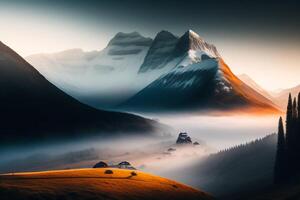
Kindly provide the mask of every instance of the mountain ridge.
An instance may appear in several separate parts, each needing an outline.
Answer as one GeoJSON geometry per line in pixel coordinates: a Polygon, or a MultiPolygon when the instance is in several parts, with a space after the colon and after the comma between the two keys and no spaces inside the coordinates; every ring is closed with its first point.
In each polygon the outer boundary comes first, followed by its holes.
{"type": "Polygon", "coordinates": [[[33,67],[14,51],[1,42],[0,45],[0,96],[1,100],[0,109],[2,114],[0,127],[1,133],[0,132],[1,143],[9,143],[11,142],[18,143],[23,141],[36,140],[50,137],[55,139],[64,136],[71,137],[82,136],[82,131],[87,135],[96,132],[100,133],[111,132],[115,133],[126,132],[155,132],[161,125],[154,121],[130,114],[98,110],[83,104],[60,90],[52,84],[33,67]]]}
{"type": "Polygon", "coordinates": [[[268,91],[263,88],[250,77],[246,74],[241,74],[237,76],[239,77],[238,78],[251,87],[261,94],[266,97],[270,100],[274,100],[274,98],[271,94],[270,95],[268,91]]]}
{"type": "Polygon", "coordinates": [[[160,69],[162,63],[168,62],[168,57],[175,47],[176,42],[178,41],[178,37],[177,37],[171,33],[163,30],[156,35],[151,46],[144,59],[144,61],[140,67],[138,73],[141,73],[146,72],[150,69],[160,69]]]}
{"type": "Polygon", "coordinates": [[[183,54],[189,50],[200,50],[210,55],[207,56],[214,57],[220,57],[220,56],[215,46],[204,41],[198,34],[191,30],[188,30],[180,37],[175,49],[178,51],[175,51],[175,56],[179,56],[182,54],[183,54]]]}
{"type": "MultiPolygon", "coordinates": [[[[106,100],[108,108],[129,111],[137,111],[135,110],[127,110],[126,104],[140,95],[141,92],[160,82],[163,89],[167,85],[177,86],[184,86],[180,90],[181,95],[175,95],[179,91],[170,92],[173,93],[171,101],[167,101],[168,96],[167,94],[165,102],[156,102],[164,104],[158,109],[165,108],[169,109],[173,105],[167,105],[178,99],[174,104],[172,110],[176,110],[176,104],[180,110],[187,106],[204,109],[206,105],[209,110],[213,106],[217,109],[224,108],[225,110],[244,107],[257,107],[256,110],[263,110],[278,113],[278,108],[271,101],[242,83],[231,71],[224,61],[214,45],[208,43],[196,33],[191,30],[186,31],[181,37],[176,36],[170,32],[164,30],[159,32],[150,44],[150,39],[142,36],[138,32],[127,33],[117,33],[104,50],[100,51],[101,59],[94,59],[93,63],[97,63],[97,69],[106,71],[99,71],[102,75],[96,72],[90,66],[87,74],[80,74],[80,78],[85,77],[100,81],[85,81],[90,84],[93,89],[92,95],[98,91],[109,91],[103,96],[107,96],[111,99],[106,100]],[[141,46],[132,47],[131,38],[138,38],[137,41],[148,41],[144,49],[140,51],[141,46]],[[209,96],[214,99],[223,98],[225,102],[217,101],[220,106],[208,105],[214,101],[210,101],[209,96]],[[124,47],[114,46],[120,42],[115,43],[114,41],[121,41],[126,43],[124,47]],[[111,79],[118,79],[117,84],[112,84],[111,79]],[[250,95],[246,94],[243,90],[249,91],[250,95]],[[99,84],[100,89],[94,86],[99,84]],[[130,40],[124,40],[127,36],[130,40]],[[133,60],[127,60],[130,56],[133,60]],[[182,89],[191,89],[185,91],[182,89]],[[236,102],[238,106],[234,105],[236,102]],[[194,90],[190,87],[193,86],[194,90]]],[[[92,101],[82,98],[79,94],[78,99],[96,107],[106,106],[105,102],[95,96],[91,96],[92,101]]],[[[150,93],[142,102],[149,101],[150,105],[152,96],[160,96],[169,93],[164,91],[150,93]]]]}
{"type": "Polygon", "coordinates": [[[152,39],[143,36],[137,32],[127,33],[118,32],[110,41],[104,49],[97,51],[78,53],[78,56],[73,57],[66,52],[55,54],[34,55],[26,57],[27,61],[37,68],[37,70],[47,77],[48,80],[53,83],[68,94],[85,103],[96,108],[101,109],[105,108],[108,109],[122,101],[136,91],[136,87],[134,84],[134,78],[149,48],[152,43],[152,39]]]}
{"type": "Polygon", "coordinates": [[[164,112],[189,109],[191,110],[198,109],[217,109],[226,110],[236,108],[249,108],[270,113],[275,112],[279,113],[278,108],[269,100],[238,79],[232,72],[221,57],[215,46],[207,43],[195,32],[188,30],[184,35],[179,38],[176,45],[169,58],[169,64],[172,60],[173,65],[168,66],[169,70],[125,102],[119,108],[130,111],[153,112],[164,112]]]}

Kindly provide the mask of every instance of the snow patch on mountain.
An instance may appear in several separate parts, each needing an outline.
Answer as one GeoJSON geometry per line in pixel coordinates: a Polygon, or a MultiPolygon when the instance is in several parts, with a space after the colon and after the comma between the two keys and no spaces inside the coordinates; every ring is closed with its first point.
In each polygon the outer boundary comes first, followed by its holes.
{"type": "Polygon", "coordinates": [[[215,46],[204,41],[198,34],[191,30],[189,30],[181,37],[180,37],[176,45],[176,47],[174,53],[175,56],[181,56],[190,50],[194,50],[203,51],[207,56],[217,58],[221,56],[220,55],[217,50],[215,46]]]}
{"type": "Polygon", "coordinates": [[[154,40],[153,44],[150,49],[139,71],[141,73],[145,73],[154,70],[165,68],[165,71],[171,70],[178,66],[187,66],[196,63],[200,62],[205,59],[216,58],[221,57],[213,45],[206,43],[198,34],[191,30],[188,30],[182,37],[178,38],[168,32],[164,31],[159,33],[154,40]],[[162,47],[167,47],[167,49],[163,49],[162,47]],[[176,63],[175,65],[172,63],[176,63]]]}
{"type": "Polygon", "coordinates": [[[175,108],[180,107],[207,106],[215,101],[214,107],[230,107],[230,105],[246,105],[250,102],[254,104],[264,105],[271,104],[240,81],[230,70],[222,59],[215,46],[208,43],[192,30],[188,30],[180,38],[167,31],[162,31],[157,34],[154,40],[141,36],[138,32],[126,33],[118,33],[111,39],[106,48],[101,51],[85,52],[79,49],[53,54],[36,55],[27,58],[46,78],[65,91],[83,102],[99,108],[103,107],[112,108],[123,103],[129,107],[137,105],[141,107],[147,106],[152,109],[175,108]]]}
{"type": "Polygon", "coordinates": [[[186,57],[183,61],[178,64],[174,69],[169,72],[172,73],[181,73],[189,71],[207,70],[211,68],[216,68],[217,66],[217,60],[213,59],[208,59],[201,62],[202,61],[196,61],[196,62],[192,59],[190,57],[186,57]]]}
{"type": "Polygon", "coordinates": [[[168,72],[161,75],[161,76],[148,86],[148,88],[154,87],[169,88],[185,89],[189,87],[192,87],[202,81],[206,77],[202,77],[197,74],[199,73],[212,70],[216,71],[218,67],[218,61],[215,59],[208,59],[201,62],[191,63],[193,64],[184,65],[186,64],[185,62],[181,62],[174,68],[168,72]]]}
{"type": "Polygon", "coordinates": [[[84,102],[96,107],[103,106],[106,104],[114,103],[117,99],[122,100],[140,89],[140,86],[135,82],[137,73],[152,43],[152,39],[141,36],[138,32],[133,32],[131,33],[119,33],[114,36],[108,44],[102,51],[98,51],[86,52],[80,49],[74,49],[52,54],[39,54],[26,57],[27,61],[37,68],[47,79],[69,94],[84,102]],[[93,101],[89,101],[89,99],[94,99],[93,101]]]}

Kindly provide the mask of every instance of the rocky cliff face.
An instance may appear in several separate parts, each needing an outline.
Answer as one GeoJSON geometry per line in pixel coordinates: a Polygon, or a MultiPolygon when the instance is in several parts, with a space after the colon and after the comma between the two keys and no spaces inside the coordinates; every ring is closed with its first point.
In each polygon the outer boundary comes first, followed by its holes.
{"type": "Polygon", "coordinates": [[[184,132],[183,133],[179,133],[179,135],[177,139],[176,144],[192,144],[192,140],[191,139],[189,135],[188,137],[188,134],[184,132]]]}
{"type": "MultiPolygon", "coordinates": [[[[221,57],[215,46],[206,42],[198,35],[194,31],[189,30],[181,37],[177,41],[172,51],[169,51],[165,59],[160,59],[160,64],[155,64],[160,67],[149,68],[147,74],[150,71],[158,71],[158,69],[166,69],[159,77],[131,98],[119,106],[129,111],[148,112],[164,112],[214,110],[218,111],[237,110],[249,110],[262,113],[274,113],[279,112],[278,108],[269,100],[238,79],[232,72],[221,57]]],[[[148,60],[146,56],[144,63],[148,60]]]]}

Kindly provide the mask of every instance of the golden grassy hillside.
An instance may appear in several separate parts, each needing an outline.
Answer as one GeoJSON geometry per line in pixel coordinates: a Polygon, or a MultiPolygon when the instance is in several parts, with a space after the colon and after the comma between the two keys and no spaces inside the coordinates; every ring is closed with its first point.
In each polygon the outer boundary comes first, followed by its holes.
{"type": "Polygon", "coordinates": [[[130,200],[138,200],[145,199],[154,200],[158,199],[169,200],[178,200],[180,199],[191,200],[195,199],[200,200],[204,200],[213,199],[205,193],[185,185],[157,176],[138,171],[135,171],[137,175],[132,175],[133,170],[129,170],[110,168],[99,168],[97,169],[82,169],[64,170],[37,172],[22,173],[6,174],[0,175],[0,200],[6,200],[23,199],[21,200],[32,199],[38,200],[47,199],[73,199],[106,199],[119,200],[123,199],[130,200]],[[104,174],[107,169],[113,170],[113,174],[104,174]]]}

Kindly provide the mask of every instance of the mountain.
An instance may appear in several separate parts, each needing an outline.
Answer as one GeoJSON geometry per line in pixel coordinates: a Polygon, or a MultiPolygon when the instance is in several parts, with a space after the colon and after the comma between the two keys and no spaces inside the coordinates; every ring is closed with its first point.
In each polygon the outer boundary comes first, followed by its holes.
{"type": "Polygon", "coordinates": [[[178,37],[167,31],[160,31],[153,40],[145,37],[136,32],[128,33],[118,33],[111,39],[106,48],[100,51],[85,52],[79,49],[70,50],[53,54],[42,54],[30,56],[25,58],[31,63],[51,82],[70,95],[87,104],[97,108],[121,109],[126,111],[149,112],[147,111],[160,112],[193,110],[197,111],[206,109],[213,110],[251,109],[257,112],[278,112],[277,107],[271,101],[258,91],[243,82],[231,72],[230,68],[224,62],[214,45],[208,43],[196,33],[190,30],[182,36],[178,37]]]}
{"type": "Polygon", "coordinates": [[[73,49],[61,52],[50,54],[37,54],[26,57],[26,60],[30,63],[51,82],[70,95],[75,97],[83,102],[98,108],[107,107],[118,103],[126,98],[136,92],[135,77],[152,43],[152,39],[144,37],[137,32],[127,33],[119,32],[111,39],[106,47],[100,51],[96,51],[86,52],[80,49],[73,49]]]}
{"type": "Polygon", "coordinates": [[[289,94],[290,93],[292,94],[290,95],[297,97],[299,92],[300,92],[300,85],[290,88],[281,90],[273,93],[274,101],[276,103],[283,109],[286,109],[287,101],[289,94]]]}
{"type": "Polygon", "coordinates": [[[139,73],[143,73],[147,72],[151,70],[157,70],[163,68],[169,61],[169,56],[171,55],[175,48],[178,41],[178,37],[167,31],[162,31],[158,33],[154,39],[152,44],[144,60],[144,61],[139,70],[139,73]]]}
{"type": "Polygon", "coordinates": [[[292,95],[293,96],[298,96],[298,94],[300,91],[300,85],[291,88],[276,90],[278,91],[270,91],[270,92],[264,89],[253,80],[252,78],[245,74],[242,74],[238,76],[242,81],[254,89],[261,94],[266,97],[277,105],[282,109],[284,110],[286,109],[287,101],[290,92],[292,95]]]}
{"type": "Polygon", "coordinates": [[[240,74],[242,75],[238,75],[238,78],[252,88],[258,92],[265,97],[272,101],[274,100],[274,99],[270,93],[269,95],[269,92],[263,88],[250,77],[246,74],[240,74]]]}
{"type": "Polygon", "coordinates": [[[144,59],[145,56],[149,49],[152,42],[152,38],[146,38],[142,36],[137,32],[128,33],[124,33],[120,32],[115,35],[110,41],[105,49],[101,51],[100,55],[93,61],[97,63],[99,69],[104,66],[110,66],[113,71],[121,72],[122,73],[137,72],[144,59]]]}
{"type": "Polygon", "coordinates": [[[1,113],[0,132],[0,143],[15,143],[48,138],[56,139],[64,136],[73,138],[85,135],[98,133],[107,134],[130,132],[140,133],[155,132],[161,125],[153,121],[138,116],[116,112],[110,112],[101,110],[97,110],[81,103],[63,92],[44,78],[39,72],[14,51],[7,46],[0,42],[0,97],[1,101],[0,106],[1,113]]]}
{"type": "MultiPolygon", "coordinates": [[[[153,71],[158,69],[168,68],[167,72],[162,74],[155,80],[131,98],[130,98],[118,107],[126,111],[149,112],[165,112],[187,110],[197,111],[202,110],[219,110],[248,109],[258,112],[264,112],[273,113],[278,111],[275,105],[268,99],[263,96],[247,85],[232,73],[230,69],[225,63],[218,52],[215,46],[206,42],[197,34],[189,29],[183,36],[179,38],[174,48],[164,55],[168,59],[160,59],[161,62],[156,62],[155,65],[160,67],[149,68],[153,71]]],[[[148,54],[145,59],[144,63],[152,63],[146,59],[151,58],[148,54]]],[[[146,70],[141,68],[140,72],[146,70]]]]}
{"type": "MultiPolygon", "coordinates": [[[[175,67],[173,65],[178,65],[182,62],[183,57],[185,57],[186,53],[189,54],[189,58],[191,62],[199,60],[198,56],[202,56],[202,52],[206,52],[206,54],[212,57],[218,57],[219,55],[216,49],[213,45],[207,43],[194,32],[192,30],[188,30],[181,38],[176,37],[171,32],[163,31],[157,34],[152,45],[149,50],[141,67],[140,68],[139,73],[149,72],[148,71],[161,69],[163,68],[169,70],[175,67]]],[[[187,59],[186,62],[190,62],[187,59]]]]}

